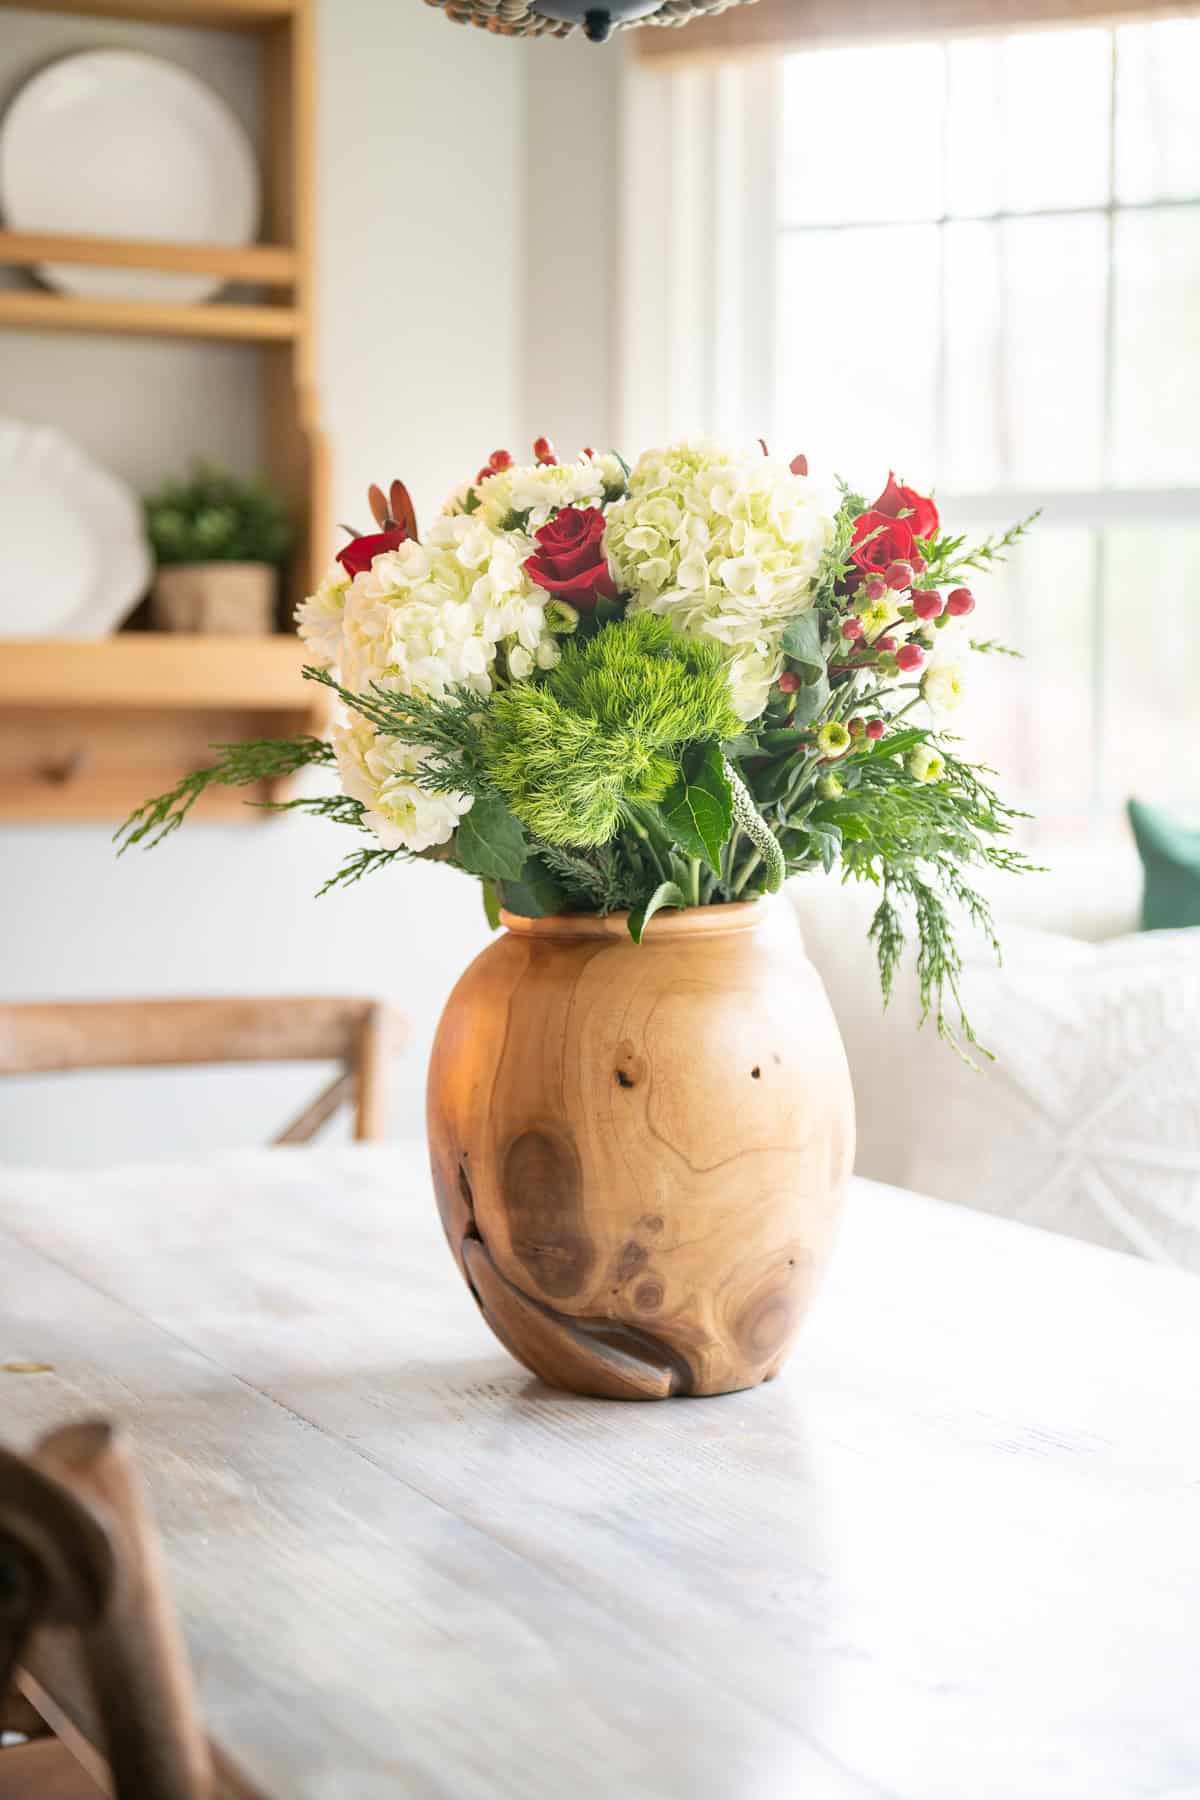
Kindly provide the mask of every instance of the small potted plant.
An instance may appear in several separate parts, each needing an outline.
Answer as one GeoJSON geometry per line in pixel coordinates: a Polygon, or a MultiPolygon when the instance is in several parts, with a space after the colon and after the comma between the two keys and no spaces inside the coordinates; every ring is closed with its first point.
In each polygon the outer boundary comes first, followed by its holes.
{"type": "Polygon", "coordinates": [[[294,536],[294,524],[283,502],[261,481],[245,482],[218,467],[198,462],[187,480],[168,483],[145,500],[146,529],[158,565],[151,595],[151,620],[157,628],[171,631],[222,634],[267,634],[274,629],[279,568],[288,555],[294,536]]]}

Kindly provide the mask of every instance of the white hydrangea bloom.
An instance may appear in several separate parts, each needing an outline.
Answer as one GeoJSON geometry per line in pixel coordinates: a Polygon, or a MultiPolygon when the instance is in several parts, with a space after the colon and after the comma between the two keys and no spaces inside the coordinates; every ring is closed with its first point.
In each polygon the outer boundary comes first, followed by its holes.
{"type": "Polygon", "coordinates": [[[548,634],[543,593],[528,579],[523,564],[535,546],[521,534],[496,534],[474,513],[438,517],[422,543],[408,541],[374,559],[371,569],[357,576],[346,593],[339,660],[345,684],[360,693],[373,682],[398,691],[439,696],[456,684],[488,692],[498,650],[520,648],[533,657],[548,634]]]}
{"type": "Polygon", "coordinates": [[[300,603],[294,615],[300,637],[307,647],[312,664],[323,669],[330,669],[338,662],[341,642],[345,596],[351,580],[336,561],[327,572],[314,594],[300,603]]]}
{"type": "Polygon", "coordinates": [[[567,463],[510,467],[487,478],[478,488],[479,506],[474,516],[498,531],[513,514],[527,514],[526,529],[532,534],[563,506],[598,506],[609,496],[624,493],[626,484],[624,466],[616,455],[604,454],[567,463]]]}
{"type": "Polygon", "coordinates": [[[781,637],[788,622],[812,604],[814,580],[835,532],[830,503],[812,483],[758,452],[729,452],[706,442],[684,443],[643,455],[631,473],[628,496],[608,511],[606,542],[615,580],[633,595],[633,606],[671,617],[682,631],[714,637],[729,648],[735,703],[742,718],[757,717],[782,666],[781,637]]]}
{"type": "MultiPolygon", "coordinates": [[[[438,517],[422,543],[407,541],[375,558],[371,567],[348,581],[337,570],[298,611],[299,630],[314,660],[336,671],[345,688],[364,694],[374,683],[386,690],[439,697],[460,684],[488,693],[499,655],[513,679],[525,679],[536,667],[550,666],[558,654],[546,615],[547,596],[529,580],[522,565],[535,546],[523,534],[494,532],[478,513],[438,517]]],[[[366,819],[386,847],[418,851],[446,841],[471,802],[468,796],[426,793],[414,780],[424,754],[353,716],[335,726],[334,745],[345,791],[367,807],[366,819]]]]}
{"type": "Polygon", "coordinates": [[[462,815],[473,805],[470,795],[430,793],[413,780],[426,752],[376,732],[368,722],[352,714],[349,719],[333,726],[332,739],[344,791],[365,805],[365,818],[384,848],[421,851],[449,841],[462,815]]]}

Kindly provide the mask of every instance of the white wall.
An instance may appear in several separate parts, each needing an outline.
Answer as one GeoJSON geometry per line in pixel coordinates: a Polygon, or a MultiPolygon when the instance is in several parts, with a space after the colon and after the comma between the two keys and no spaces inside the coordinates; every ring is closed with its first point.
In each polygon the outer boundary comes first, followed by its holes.
{"type": "MultiPolygon", "coordinates": [[[[425,514],[498,443],[518,449],[543,429],[567,447],[608,441],[614,410],[609,387],[618,49],[522,43],[456,27],[414,0],[323,0],[319,19],[322,402],[336,457],[336,517],[363,519],[366,482],[402,474],[425,514]]],[[[350,840],[313,820],[241,827],[193,825],[152,855],[113,859],[106,831],[90,827],[0,828],[0,998],[335,990],[386,994],[414,1020],[414,1045],[395,1073],[395,1129],[420,1130],[424,1061],[438,1011],[456,975],[487,939],[476,884],[451,871],[423,865],[386,871],[346,893],[310,898],[350,840]]],[[[212,351],[29,338],[0,344],[0,410],[53,419],[138,483],[199,449],[249,467],[257,450],[237,360],[213,374],[212,351]]],[[[51,1078],[0,1083],[0,1161],[83,1162],[265,1140],[315,1088],[316,1072],[286,1070],[51,1078]]],[[[230,93],[256,129],[244,45],[221,36],[0,13],[0,87],[45,56],[103,41],[139,42],[180,58],[230,93]]]]}

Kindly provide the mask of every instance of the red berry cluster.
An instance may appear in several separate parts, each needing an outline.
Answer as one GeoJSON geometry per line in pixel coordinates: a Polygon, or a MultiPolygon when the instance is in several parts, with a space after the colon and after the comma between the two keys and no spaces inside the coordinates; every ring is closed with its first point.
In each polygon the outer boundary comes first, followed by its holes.
{"type": "MultiPolygon", "coordinates": [[[[514,461],[512,454],[506,449],[496,449],[490,456],[487,463],[478,471],[473,485],[477,486],[489,477],[512,466],[514,461]]],[[[552,441],[543,435],[535,439],[532,448],[536,463],[540,465],[557,465],[558,459],[552,441]]],[[[589,448],[581,453],[586,457],[594,457],[595,451],[589,448]]]]}

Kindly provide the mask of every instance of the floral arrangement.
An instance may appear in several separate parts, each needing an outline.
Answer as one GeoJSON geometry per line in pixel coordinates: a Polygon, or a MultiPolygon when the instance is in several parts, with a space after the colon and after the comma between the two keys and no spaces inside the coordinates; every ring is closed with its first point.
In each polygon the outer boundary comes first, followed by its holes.
{"type": "Polygon", "coordinates": [[[216,762],[138,810],[121,829],[122,846],[161,841],[211,783],[251,784],[315,764],[336,768],[341,791],[281,803],[326,816],[367,835],[325,887],[356,881],[402,857],[447,862],[481,879],[488,915],[626,911],[636,941],[657,909],[745,902],[778,888],[788,874],[820,867],[875,884],[880,895],[871,930],[886,997],[904,944],[904,901],[915,916],[923,1004],[945,1036],[971,1032],[956,1003],[959,966],[951,914],[963,911],[991,937],[988,909],[967,878],[971,865],[1028,866],[1004,840],[1016,815],[996,797],[986,772],[956,757],[944,724],[961,699],[967,655],[998,647],[969,636],[976,600],[968,582],[1014,543],[1029,521],[975,547],[943,530],[935,501],[891,476],[872,504],[844,486],[832,499],[808,478],[806,462],[690,441],[646,452],[632,468],[612,452],[562,461],[542,437],[528,466],[497,450],[421,537],[403,484],[370,493],[377,530],[351,540],[296,618],[312,662],[305,674],[333,689],[340,702],[329,743],[310,737],[226,746],[216,762]]]}
{"type": "Polygon", "coordinates": [[[257,562],[278,566],[287,559],[295,535],[292,520],[283,502],[263,483],[243,481],[213,464],[196,463],[188,480],[169,482],[144,500],[146,530],[158,565],[220,561],[257,562]]]}

